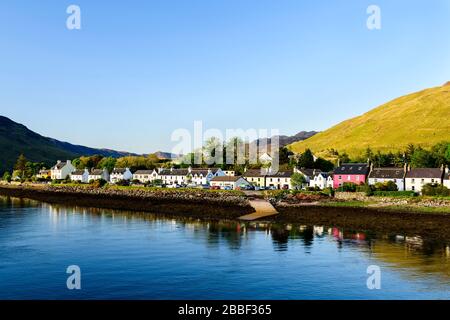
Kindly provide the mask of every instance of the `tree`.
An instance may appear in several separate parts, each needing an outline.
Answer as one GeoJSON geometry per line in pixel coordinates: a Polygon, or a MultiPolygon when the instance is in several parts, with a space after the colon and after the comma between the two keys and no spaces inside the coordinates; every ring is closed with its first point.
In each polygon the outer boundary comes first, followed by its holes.
{"type": "Polygon", "coordinates": [[[417,168],[431,168],[436,166],[436,159],[433,154],[432,152],[425,150],[421,148],[417,148],[414,152],[411,157],[411,166],[417,168]]]}
{"type": "Polygon", "coordinates": [[[97,168],[101,169],[105,169],[106,168],[110,173],[116,166],[116,159],[111,157],[106,157],[102,159],[101,159],[97,165],[97,168]]]}
{"type": "Polygon", "coordinates": [[[18,158],[16,163],[14,167],[15,171],[17,171],[17,177],[21,179],[25,178],[25,174],[27,169],[27,162],[28,162],[26,158],[22,153],[18,158]]]}
{"type": "Polygon", "coordinates": [[[313,168],[314,166],[314,157],[310,149],[306,149],[305,152],[300,155],[297,165],[301,168],[313,168]]]}
{"type": "Polygon", "coordinates": [[[333,170],[334,168],[334,164],[331,162],[322,158],[317,158],[315,162],[314,163],[314,169],[318,169],[324,172],[328,172],[333,170]]]}
{"type": "Polygon", "coordinates": [[[306,182],[307,182],[306,179],[302,174],[298,173],[294,173],[291,177],[291,184],[294,189],[301,189],[306,182]]]}
{"type": "Polygon", "coordinates": [[[2,178],[2,180],[8,182],[8,183],[12,181],[11,180],[12,178],[10,173],[9,172],[5,172],[2,178]]]}

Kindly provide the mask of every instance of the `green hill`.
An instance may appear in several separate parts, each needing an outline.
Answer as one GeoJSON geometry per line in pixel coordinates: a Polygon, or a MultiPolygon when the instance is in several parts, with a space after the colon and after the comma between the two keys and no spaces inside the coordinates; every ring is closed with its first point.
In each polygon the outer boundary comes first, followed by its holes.
{"type": "Polygon", "coordinates": [[[52,165],[59,159],[63,160],[70,159],[83,155],[92,155],[97,154],[105,156],[119,157],[126,155],[134,155],[129,153],[105,149],[98,149],[75,145],[50,138],[44,137],[30,130],[23,125],[15,122],[6,117],[0,116],[0,175],[6,170],[11,170],[18,156],[22,153],[30,160],[34,162],[43,162],[48,165],[52,165]]]}
{"type": "Polygon", "coordinates": [[[450,140],[450,82],[442,86],[428,89],[401,97],[378,107],[360,116],[342,122],[325,131],[321,132],[306,140],[288,145],[291,150],[298,153],[310,148],[316,155],[325,157],[329,154],[328,149],[334,149],[341,153],[345,152],[354,157],[359,156],[369,147],[374,151],[403,151],[408,144],[418,145],[427,148],[441,141],[450,140]]]}

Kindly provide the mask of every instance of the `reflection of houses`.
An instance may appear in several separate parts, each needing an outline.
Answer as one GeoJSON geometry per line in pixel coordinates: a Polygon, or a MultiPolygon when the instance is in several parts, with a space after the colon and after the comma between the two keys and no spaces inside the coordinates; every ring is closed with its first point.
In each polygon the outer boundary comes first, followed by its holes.
{"type": "Polygon", "coordinates": [[[385,183],[389,181],[394,182],[397,186],[398,190],[401,191],[405,190],[405,184],[404,180],[406,172],[406,166],[403,168],[394,168],[396,167],[388,168],[372,168],[372,169],[368,177],[368,182],[370,185],[374,185],[378,183],[385,183]]]}
{"type": "Polygon", "coordinates": [[[366,180],[369,173],[369,165],[366,163],[350,163],[346,164],[343,164],[336,168],[334,172],[333,183],[333,188],[337,188],[341,187],[344,183],[364,184],[366,180]]]}
{"type": "Polygon", "coordinates": [[[71,173],[70,175],[70,179],[73,181],[75,181],[83,183],[87,183],[89,180],[89,173],[88,169],[85,168],[85,169],[76,170],[71,173]]]}
{"type": "Polygon", "coordinates": [[[58,160],[56,164],[56,165],[51,168],[51,179],[56,180],[60,180],[65,179],[76,169],[72,164],[70,159],[65,162],[58,160]]]}
{"type": "Polygon", "coordinates": [[[425,184],[442,184],[443,174],[444,176],[444,170],[439,168],[413,168],[406,173],[405,182],[405,189],[409,191],[421,192],[422,188],[425,184]]]}
{"type": "Polygon", "coordinates": [[[92,169],[89,174],[88,181],[102,180],[109,181],[109,173],[107,169],[105,168],[103,169],[92,169]]]}
{"type": "Polygon", "coordinates": [[[212,187],[219,187],[223,189],[228,187],[234,190],[238,188],[243,188],[250,185],[250,184],[247,180],[242,177],[238,176],[216,176],[218,177],[213,177],[210,183],[212,187]]]}
{"type": "Polygon", "coordinates": [[[110,175],[110,179],[111,183],[117,183],[118,181],[127,180],[131,180],[133,176],[129,168],[114,168],[110,175]]]}

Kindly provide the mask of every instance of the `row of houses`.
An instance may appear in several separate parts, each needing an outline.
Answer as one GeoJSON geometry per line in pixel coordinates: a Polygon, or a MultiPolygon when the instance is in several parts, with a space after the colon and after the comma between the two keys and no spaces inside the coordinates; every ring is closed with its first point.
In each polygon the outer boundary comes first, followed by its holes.
{"type": "Polygon", "coordinates": [[[442,184],[450,188],[450,179],[448,167],[434,168],[411,168],[406,165],[402,168],[375,168],[368,163],[349,163],[340,165],[332,172],[325,172],[315,169],[302,168],[290,170],[274,171],[270,168],[262,169],[247,169],[242,176],[236,176],[234,171],[225,171],[219,168],[184,168],[180,169],[170,168],[160,168],[152,170],[138,170],[133,173],[127,168],[114,168],[110,174],[107,169],[77,170],[69,160],[64,162],[59,161],[48,171],[41,171],[40,175],[48,174],[52,179],[59,180],[69,177],[74,181],[85,182],[102,179],[112,183],[116,183],[121,180],[136,180],[142,183],[152,182],[157,180],[166,185],[209,185],[215,187],[226,188],[230,187],[234,189],[251,185],[266,189],[292,189],[291,176],[295,173],[301,173],[305,178],[306,184],[310,187],[323,189],[331,187],[336,189],[347,183],[376,185],[378,183],[394,182],[400,191],[406,190],[410,191],[421,192],[423,186],[428,183],[437,184],[442,184]]]}
{"type": "Polygon", "coordinates": [[[333,187],[338,188],[347,182],[358,184],[368,183],[370,185],[375,185],[378,183],[384,183],[391,181],[395,183],[399,191],[414,191],[420,193],[424,185],[429,184],[443,184],[450,189],[450,180],[448,167],[434,168],[411,168],[407,164],[402,168],[393,167],[381,168],[376,168],[366,163],[356,163],[352,164],[344,164],[338,167],[333,174],[333,187]]]}

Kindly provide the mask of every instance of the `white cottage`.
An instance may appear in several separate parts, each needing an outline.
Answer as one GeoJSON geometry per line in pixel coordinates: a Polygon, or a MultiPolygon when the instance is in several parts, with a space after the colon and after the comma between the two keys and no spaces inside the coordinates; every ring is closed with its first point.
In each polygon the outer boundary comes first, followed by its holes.
{"type": "Polygon", "coordinates": [[[226,174],[219,168],[189,168],[188,170],[189,172],[187,177],[188,181],[189,182],[198,185],[203,185],[210,184],[211,179],[215,177],[221,176],[225,176],[226,174]]]}
{"type": "Polygon", "coordinates": [[[213,177],[211,181],[210,180],[211,187],[218,187],[222,189],[224,189],[228,187],[234,190],[238,188],[243,188],[250,185],[250,184],[247,180],[242,177],[238,176],[219,176],[217,177],[213,177]]]}
{"type": "Polygon", "coordinates": [[[51,179],[54,180],[61,180],[65,179],[70,176],[71,173],[77,169],[72,165],[71,160],[68,160],[64,162],[59,160],[58,160],[56,164],[51,169],[51,179]]]}
{"type": "Polygon", "coordinates": [[[175,185],[188,184],[188,179],[189,169],[177,169],[171,168],[169,169],[160,169],[158,173],[158,178],[163,181],[162,182],[163,184],[168,185],[175,185]]]}
{"type": "Polygon", "coordinates": [[[110,179],[108,170],[105,168],[103,169],[92,169],[89,174],[88,181],[103,180],[109,182],[109,178],[110,179]]]}
{"type": "Polygon", "coordinates": [[[322,172],[318,169],[313,175],[309,182],[309,187],[322,189],[331,188],[333,187],[333,180],[332,173],[328,173],[322,172]]]}
{"type": "Polygon", "coordinates": [[[444,179],[443,182],[444,186],[450,189],[450,176],[449,169],[447,166],[445,169],[444,179]]]}
{"type": "Polygon", "coordinates": [[[137,180],[142,183],[148,183],[158,179],[158,174],[156,170],[137,170],[133,175],[133,180],[137,180]]]}
{"type": "Polygon", "coordinates": [[[394,182],[397,186],[398,191],[405,191],[405,177],[407,170],[406,165],[405,168],[388,167],[384,168],[373,168],[370,172],[368,177],[368,181],[369,185],[375,185],[378,183],[385,183],[389,181],[394,182]]]}
{"type": "Polygon", "coordinates": [[[444,173],[444,169],[434,168],[414,168],[406,173],[405,182],[405,190],[410,191],[414,191],[420,193],[422,188],[425,184],[442,184],[442,181],[444,173]]]}
{"type": "Polygon", "coordinates": [[[133,175],[129,169],[130,168],[114,168],[110,175],[110,182],[113,183],[117,183],[118,181],[125,180],[131,180],[133,177],[133,175]]]}
{"type": "Polygon", "coordinates": [[[71,180],[83,183],[87,183],[89,180],[89,173],[88,169],[84,168],[86,169],[77,170],[73,171],[70,175],[71,180]]]}

